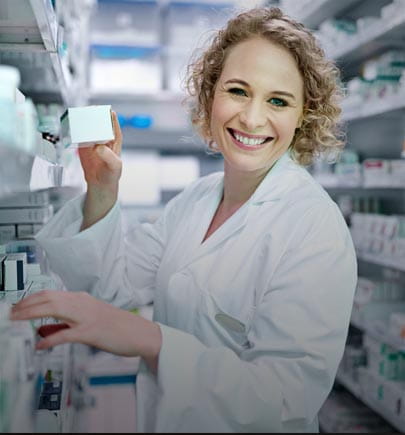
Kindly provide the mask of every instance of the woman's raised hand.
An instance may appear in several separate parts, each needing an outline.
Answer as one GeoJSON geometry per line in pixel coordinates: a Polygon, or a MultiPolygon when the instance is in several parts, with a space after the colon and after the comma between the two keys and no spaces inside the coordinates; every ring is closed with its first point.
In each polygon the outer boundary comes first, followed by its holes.
{"type": "Polygon", "coordinates": [[[122,172],[122,162],[120,157],[122,144],[122,135],[118,120],[116,113],[111,111],[115,139],[105,144],[97,144],[92,147],[80,147],[78,151],[82,167],[83,167],[85,179],[89,187],[95,187],[112,191],[117,190],[118,183],[122,172]]]}
{"type": "Polygon", "coordinates": [[[87,193],[83,211],[83,220],[81,230],[85,230],[103,218],[115,204],[118,197],[119,181],[122,170],[122,162],[120,157],[122,144],[122,136],[116,113],[112,111],[112,117],[115,139],[105,144],[98,144],[92,147],[85,147],[79,148],[79,154],[84,173],[85,179],[87,183],[87,193]]]}

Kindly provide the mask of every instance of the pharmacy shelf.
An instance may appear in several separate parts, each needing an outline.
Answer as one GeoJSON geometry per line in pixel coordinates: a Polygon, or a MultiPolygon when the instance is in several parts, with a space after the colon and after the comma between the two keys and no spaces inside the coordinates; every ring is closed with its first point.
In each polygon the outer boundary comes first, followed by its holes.
{"type": "Polygon", "coordinates": [[[63,379],[61,399],[61,407],[59,413],[60,433],[72,433],[73,426],[73,422],[72,418],[73,416],[72,409],[70,401],[72,392],[73,374],[73,345],[69,343],[63,344],[63,351],[64,355],[63,360],[63,379]]]}
{"type": "Polygon", "coordinates": [[[145,130],[130,128],[122,128],[123,140],[123,149],[138,149],[147,150],[168,151],[194,153],[201,153],[206,151],[207,147],[196,134],[191,130],[161,130],[151,129],[145,130]]]}
{"type": "Polygon", "coordinates": [[[316,28],[325,20],[333,16],[335,16],[347,9],[354,6],[363,0],[315,0],[310,3],[307,2],[303,4],[302,8],[298,10],[295,14],[296,17],[307,26],[311,28],[316,28]]]}
{"type": "Polygon", "coordinates": [[[357,258],[360,260],[375,264],[381,266],[393,268],[400,271],[405,272],[405,262],[403,258],[396,259],[388,258],[382,255],[366,253],[357,252],[357,258]]]}
{"type": "Polygon", "coordinates": [[[182,100],[184,99],[185,95],[179,92],[175,92],[167,90],[162,90],[157,93],[145,93],[103,92],[92,92],[89,96],[89,104],[104,104],[119,105],[125,103],[135,104],[152,102],[158,104],[166,102],[177,104],[181,104],[182,100]]]}
{"type": "Polygon", "coordinates": [[[42,51],[57,52],[57,30],[58,26],[55,12],[50,1],[44,0],[30,0],[15,2],[15,0],[3,0],[2,5],[7,13],[1,17],[0,26],[1,30],[0,43],[1,50],[42,51]]]}
{"type": "MultiPolygon", "coordinates": [[[[39,83],[44,70],[52,69],[55,77],[55,82],[50,93],[53,101],[61,101],[68,105],[73,105],[80,96],[71,89],[72,75],[63,59],[62,40],[55,11],[50,0],[30,0],[15,2],[15,0],[3,0],[5,9],[9,11],[9,19],[0,19],[0,63],[9,64],[15,66],[21,70],[22,78],[22,88],[27,95],[31,96],[30,89],[25,88],[24,79],[30,74],[35,74],[39,83]],[[33,61],[36,68],[27,68],[33,61]]],[[[42,89],[35,89],[32,96],[37,96],[41,94],[42,89]]]]}
{"type": "Polygon", "coordinates": [[[368,32],[358,34],[353,38],[349,40],[344,44],[339,44],[337,50],[327,54],[341,63],[348,65],[358,63],[379,53],[389,48],[398,47],[403,47],[403,36],[405,32],[405,9],[403,8],[402,13],[398,14],[389,21],[380,20],[378,25],[369,26],[368,32]]]}
{"type": "Polygon", "coordinates": [[[0,172],[1,176],[0,191],[0,198],[20,192],[31,191],[31,180],[35,178],[37,183],[42,183],[38,188],[44,188],[59,186],[61,167],[51,161],[52,155],[52,150],[46,150],[47,154],[33,155],[15,147],[10,147],[2,144],[0,139],[0,172]]]}
{"type": "Polygon", "coordinates": [[[372,326],[367,323],[363,323],[360,319],[352,316],[350,323],[354,326],[380,342],[387,344],[395,349],[400,351],[405,352],[405,341],[393,337],[377,326],[372,326]]]}
{"type": "Polygon", "coordinates": [[[17,149],[4,146],[0,143],[0,171],[1,175],[0,192],[0,197],[15,193],[16,192],[29,190],[29,185],[32,165],[33,163],[34,157],[17,149]]]}
{"type": "Polygon", "coordinates": [[[382,403],[378,402],[370,397],[364,394],[361,387],[359,383],[355,382],[341,371],[338,371],[336,378],[336,381],[343,386],[371,409],[386,420],[390,424],[398,430],[403,433],[405,432],[405,422],[389,410],[382,406],[382,403]]]}
{"type": "Polygon", "coordinates": [[[347,121],[352,121],[386,114],[395,111],[401,110],[405,111],[405,88],[403,88],[399,94],[387,96],[388,97],[372,100],[364,101],[357,105],[351,105],[349,99],[346,104],[343,102],[343,109],[342,120],[347,121]]]}

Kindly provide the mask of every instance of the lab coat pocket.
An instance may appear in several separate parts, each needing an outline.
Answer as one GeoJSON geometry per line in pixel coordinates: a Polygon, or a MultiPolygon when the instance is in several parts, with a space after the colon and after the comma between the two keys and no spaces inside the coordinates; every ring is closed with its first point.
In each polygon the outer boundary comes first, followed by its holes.
{"type": "Polygon", "coordinates": [[[200,329],[202,324],[211,325],[213,334],[219,339],[221,344],[230,347],[236,352],[240,352],[249,347],[248,333],[249,333],[253,307],[244,306],[236,315],[224,307],[224,301],[219,302],[215,296],[208,292],[202,291],[203,298],[201,307],[199,311],[200,325],[200,329]]]}
{"type": "Polygon", "coordinates": [[[218,312],[215,316],[215,320],[221,327],[225,329],[235,342],[244,348],[249,348],[249,342],[247,334],[248,332],[248,325],[247,325],[237,318],[223,312],[218,312]]]}

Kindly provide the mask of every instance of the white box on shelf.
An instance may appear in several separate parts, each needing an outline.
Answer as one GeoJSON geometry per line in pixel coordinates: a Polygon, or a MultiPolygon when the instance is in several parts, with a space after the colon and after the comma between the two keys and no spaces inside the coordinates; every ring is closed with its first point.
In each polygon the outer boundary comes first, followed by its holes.
{"type": "Polygon", "coordinates": [[[111,105],[97,105],[95,106],[89,106],[68,108],[61,117],[61,128],[62,144],[66,147],[73,145],[82,146],[91,146],[97,143],[105,143],[114,139],[114,134],[111,115],[111,105]]]}
{"type": "Polygon", "coordinates": [[[7,224],[17,224],[40,223],[44,223],[48,221],[53,215],[53,206],[51,205],[41,207],[13,208],[0,208],[0,223],[7,224]]]}
{"type": "Polygon", "coordinates": [[[391,161],[391,168],[392,186],[395,187],[405,187],[405,159],[395,159],[391,161]]]}
{"type": "Polygon", "coordinates": [[[19,192],[12,196],[8,197],[2,198],[0,202],[0,208],[5,207],[32,207],[39,206],[48,205],[50,201],[49,196],[49,191],[45,190],[40,191],[24,192],[19,192]]]}
{"type": "Polygon", "coordinates": [[[363,161],[363,177],[364,187],[387,187],[391,186],[390,160],[380,159],[367,159],[363,161]]]}
{"type": "Polygon", "coordinates": [[[396,339],[404,340],[404,345],[405,343],[405,312],[392,312],[389,317],[389,334],[396,339]]]}
{"type": "Polygon", "coordinates": [[[26,253],[17,253],[13,254],[8,254],[6,258],[3,262],[3,272],[4,290],[23,290],[25,285],[27,275],[26,271],[27,257],[26,253]]]}

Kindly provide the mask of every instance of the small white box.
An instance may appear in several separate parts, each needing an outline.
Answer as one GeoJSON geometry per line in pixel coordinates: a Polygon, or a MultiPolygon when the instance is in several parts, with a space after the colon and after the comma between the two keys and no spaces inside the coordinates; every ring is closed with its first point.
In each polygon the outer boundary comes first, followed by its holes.
{"type": "Polygon", "coordinates": [[[17,253],[13,254],[8,254],[6,258],[3,263],[3,270],[4,290],[23,290],[26,282],[27,275],[26,271],[27,257],[26,253],[17,253]]]}
{"type": "Polygon", "coordinates": [[[98,105],[96,106],[91,106],[68,108],[61,117],[61,129],[62,143],[64,147],[74,146],[78,146],[82,147],[105,143],[114,139],[114,134],[111,113],[111,105],[98,105]]]}

